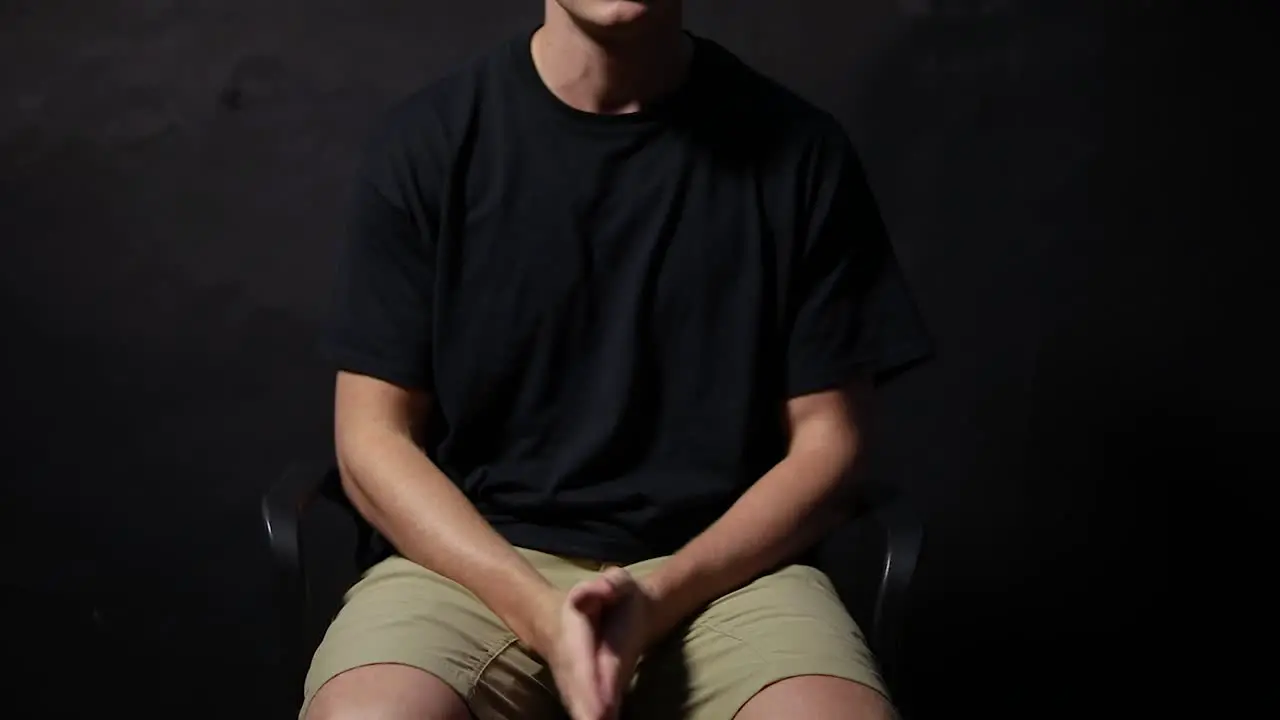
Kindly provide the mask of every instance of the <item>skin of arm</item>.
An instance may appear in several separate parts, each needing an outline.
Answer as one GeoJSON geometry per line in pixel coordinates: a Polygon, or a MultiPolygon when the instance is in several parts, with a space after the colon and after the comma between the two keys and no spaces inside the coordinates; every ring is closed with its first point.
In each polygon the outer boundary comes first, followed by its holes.
{"type": "Polygon", "coordinates": [[[564,597],[487,523],[463,493],[427,456],[416,441],[431,400],[425,393],[407,390],[371,377],[339,372],[335,392],[335,445],[343,488],[357,510],[407,559],[437,572],[472,591],[525,643],[541,650],[551,641],[552,624],[564,597]]]}
{"type": "Polygon", "coordinates": [[[651,600],[648,621],[649,642],[655,641],[708,603],[742,586],[813,545],[848,516],[848,491],[862,435],[854,410],[867,395],[868,383],[862,379],[848,389],[821,392],[790,399],[785,406],[790,440],[785,457],[745,492],[724,515],[638,583],[651,600]]]}

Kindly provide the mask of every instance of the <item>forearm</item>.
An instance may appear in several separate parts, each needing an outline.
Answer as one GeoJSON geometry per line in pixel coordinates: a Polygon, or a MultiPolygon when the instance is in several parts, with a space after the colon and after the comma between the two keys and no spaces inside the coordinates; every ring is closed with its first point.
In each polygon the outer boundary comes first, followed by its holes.
{"type": "Polygon", "coordinates": [[[706,604],[803,552],[834,528],[845,517],[848,504],[844,497],[855,449],[816,445],[811,448],[795,449],[751,487],[724,515],[641,582],[655,600],[655,630],[663,634],[706,604]]]}
{"type": "Polygon", "coordinates": [[[339,462],[344,488],[359,512],[409,560],[435,571],[470,590],[523,640],[535,646],[541,643],[539,622],[557,602],[553,587],[514,548],[491,527],[453,482],[426,456],[407,433],[376,427],[359,431],[348,431],[339,442],[339,462]]]}

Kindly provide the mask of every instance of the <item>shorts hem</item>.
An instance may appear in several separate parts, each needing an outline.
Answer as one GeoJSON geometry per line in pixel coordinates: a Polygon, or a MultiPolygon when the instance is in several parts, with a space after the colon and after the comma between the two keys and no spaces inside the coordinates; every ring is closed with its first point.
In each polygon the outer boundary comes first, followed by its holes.
{"type": "Polygon", "coordinates": [[[384,651],[379,653],[370,653],[355,656],[335,671],[329,672],[323,681],[316,685],[315,690],[304,697],[298,716],[299,720],[305,720],[307,711],[315,696],[331,681],[341,675],[353,670],[376,665],[396,665],[414,668],[430,675],[445,683],[465,702],[469,699],[470,694],[474,691],[474,687],[467,689],[458,677],[449,678],[437,669],[426,667],[420,661],[402,658],[391,657],[384,651]]]}
{"type": "Polygon", "coordinates": [[[751,675],[749,680],[741,682],[738,688],[728,693],[725,701],[717,706],[731,711],[724,717],[735,717],[749,701],[768,687],[783,681],[799,677],[815,676],[832,677],[853,682],[873,690],[892,706],[893,702],[886,689],[874,671],[866,669],[850,670],[833,669],[828,665],[798,665],[792,662],[786,663],[771,663],[760,668],[751,675]]]}

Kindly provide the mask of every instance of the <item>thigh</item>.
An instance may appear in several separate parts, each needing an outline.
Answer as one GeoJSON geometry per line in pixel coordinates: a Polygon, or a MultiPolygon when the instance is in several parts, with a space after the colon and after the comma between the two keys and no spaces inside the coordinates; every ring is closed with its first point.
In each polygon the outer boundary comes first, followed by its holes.
{"type": "Polygon", "coordinates": [[[548,689],[553,687],[540,663],[524,650],[500,620],[471,593],[450,580],[401,557],[392,557],[374,566],[347,594],[342,608],[332,622],[314,656],[305,682],[303,714],[319,690],[334,679],[357,668],[392,665],[413,668],[439,680],[459,696],[477,717],[538,717],[558,707],[548,689]]]}
{"type": "Polygon", "coordinates": [[[680,717],[690,720],[729,720],[762,689],[787,678],[815,675],[843,678],[865,685],[882,694],[887,694],[873,657],[858,626],[845,609],[829,579],[818,569],[794,564],[762,578],[713,602],[681,631],[657,646],[641,664],[627,707],[630,717],[680,717]]]}

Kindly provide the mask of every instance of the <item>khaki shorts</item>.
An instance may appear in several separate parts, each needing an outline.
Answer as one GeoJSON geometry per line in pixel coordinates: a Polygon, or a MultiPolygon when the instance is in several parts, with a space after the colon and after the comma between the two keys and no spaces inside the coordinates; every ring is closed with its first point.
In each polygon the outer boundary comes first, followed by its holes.
{"type": "MultiPolygon", "coordinates": [[[[689,720],[730,720],[753,695],[773,682],[802,675],[834,676],[854,681],[887,695],[864,637],[839,600],[827,576],[810,566],[790,565],[721,598],[645,656],[624,706],[628,716],[639,718],[685,718],[689,720]]],[[[443,680],[464,698],[476,718],[563,718],[551,673],[475,596],[454,582],[400,557],[392,557],[371,568],[346,596],[345,604],[331,625],[314,657],[306,679],[303,712],[322,684],[345,671],[370,664],[393,663],[417,667],[443,680]]],[[[565,589],[603,569],[605,564],[564,558],[524,549],[520,550],[551,583],[565,589]]],[[[662,557],[627,566],[635,576],[642,576],[662,563],[662,557]]]]}

